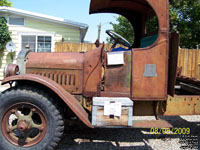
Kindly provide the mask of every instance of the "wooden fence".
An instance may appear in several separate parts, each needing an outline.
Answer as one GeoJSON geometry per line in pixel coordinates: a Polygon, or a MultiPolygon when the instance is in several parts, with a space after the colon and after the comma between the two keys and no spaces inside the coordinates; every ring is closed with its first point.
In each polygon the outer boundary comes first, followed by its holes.
{"type": "MultiPolygon", "coordinates": [[[[179,49],[178,60],[178,67],[182,67],[182,75],[189,77],[200,79],[200,50],[184,49],[179,49]]],[[[55,48],[55,52],[85,52],[92,49],[96,48],[95,44],[85,43],[71,43],[59,42],[61,43],[56,43],[55,48]]],[[[106,44],[105,47],[107,49],[109,49],[112,45],[110,44],[106,44]]]]}
{"type": "Polygon", "coordinates": [[[189,77],[194,78],[200,79],[200,50],[190,49],[179,49],[178,60],[178,66],[181,67],[182,67],[182,75],[189,77]]]}
{"type": "MultiPolygon", "coordinates": [[[[85,52],[93,49],[96,48],[95,44],[87,43],[69,43],[63,42],[59,42],[55,44],[55,52],[85,52]]],[[[107,49],[111,48],[112,44],[105,44],[105,48],[107,49]]]]}

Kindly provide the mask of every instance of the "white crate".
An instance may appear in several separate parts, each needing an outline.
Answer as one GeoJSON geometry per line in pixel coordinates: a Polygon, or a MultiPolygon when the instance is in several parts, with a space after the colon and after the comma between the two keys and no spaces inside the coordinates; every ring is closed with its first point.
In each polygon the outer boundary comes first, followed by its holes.
{"type": "Polygon", "coordinates": [[[95,97],[93,98],[92,115],[92,125],[101,127],[112,126],[132,126],[133,105],[133,101],[128,98],[120,97],[99,97],[95,97]]]}

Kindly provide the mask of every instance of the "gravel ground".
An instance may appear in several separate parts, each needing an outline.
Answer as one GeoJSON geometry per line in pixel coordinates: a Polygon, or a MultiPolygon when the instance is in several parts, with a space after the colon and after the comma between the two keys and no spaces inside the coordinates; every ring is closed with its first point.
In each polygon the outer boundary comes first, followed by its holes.
{"type": "Polygon", "coordinates": [[[9,88],[10,87],[9,84],[3,85],[2,87],[1,82],[0,80],[0,93],[5,90],[9,88]]]}
{"type": "MultiPolygon", "coordinates": [[[[139,129],[141,128],[133,129],[109,129],[111,128],[103,129],[91,129],[84,127],[81,123],[67,128],[65,131],[64,137],[62,139],[56,150],[116,150],[114,149],[121,150],[176,150],[189,149],[196,150],[200,150],[200,116],[187,116],[165,117],[161,118],[170,122],[174,127],[181,128],[190,128],[190,135],[178,134],[151,134],[149,129],[139,129]]],[[[9,87],[6,86],[0,86],[0,91],[2,91],[9,87]]],[[[148,117],[141,117],[140,119],[145,119],[148,117]]]]}
{"type": "Polygon", "coordinates": [[[161,117],[170,122],[174,127],[183,128],[190,128],[191,133],[188,135],[180,134],[151,134],[149,129],[109,129],[111,128],[103,129],[90,129],[76,125],[75,127],[70,127],[66,129],[65,134],[58,147],[57,150],[116,150],[114,149],[121,150],[176,150],[189,149],[196,150],[200,149],[200,116],[178,116],[174,117],[161,117]]]}

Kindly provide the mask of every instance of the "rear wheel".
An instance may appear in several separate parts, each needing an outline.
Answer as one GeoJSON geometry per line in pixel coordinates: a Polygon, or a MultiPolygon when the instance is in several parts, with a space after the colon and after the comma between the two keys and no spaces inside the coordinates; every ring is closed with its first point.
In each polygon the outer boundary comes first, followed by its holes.
{"type": "Polygon", "coordinates": [[[1,150],[51,150],[57,145],[60,140],[64,130],[64,123],[63,118],[56,105],[52,98],[46,95],[40,90],[35,90],[32,88],[13,88],[3,93],[0,97],[0,147],[1,150]]]}

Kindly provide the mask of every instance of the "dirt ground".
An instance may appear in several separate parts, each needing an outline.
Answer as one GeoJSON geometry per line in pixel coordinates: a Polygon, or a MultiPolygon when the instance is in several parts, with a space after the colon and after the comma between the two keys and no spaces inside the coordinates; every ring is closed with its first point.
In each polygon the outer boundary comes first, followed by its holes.
{"type": "Polygon", "coordinates": [[[162,117],[162,119],[168,120],[174,127],[181,128],[190,128],[190,135],[178,134],[151,134],[149,129],[109,129],[111,128],[103,129],[90,129],[82,126],[82,125],[78,126],[78,125],[72,127],[68,127],[65,132],[64,136],[56,150],[116,150],[174,150],[189,149],[196,150],[200,149],[200,116],[178,116],[174,117],[162,117]]]}

